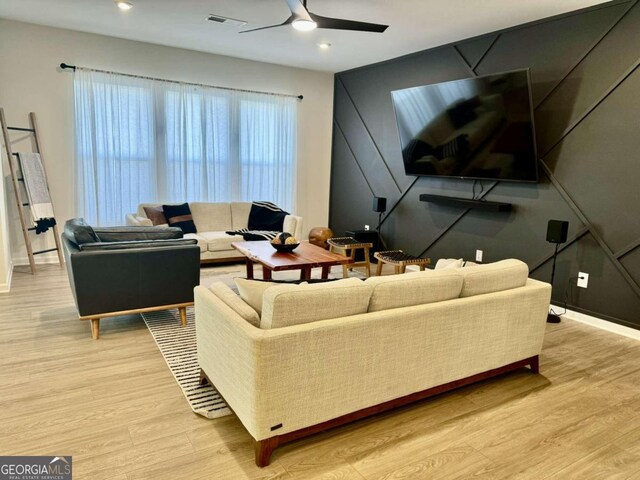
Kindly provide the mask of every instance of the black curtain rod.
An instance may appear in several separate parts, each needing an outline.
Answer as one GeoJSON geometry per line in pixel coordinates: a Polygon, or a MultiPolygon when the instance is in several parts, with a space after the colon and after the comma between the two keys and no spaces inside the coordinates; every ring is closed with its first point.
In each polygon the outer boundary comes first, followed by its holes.
{"type": "MultiPolygon", "coordinates": [[[[219,87],[210,85],[198,84],[186,82],[182,82],[162,79],[144,76],[141,76],[129,74],[125,74],[117,72],[111,72],[102,70],[92,69],[87,69],[104,73],[111,73],[123,75],[136,78],[141,78],[180,84],[180,83],[188,85],[199,86],[229,90],[240,91],[252,93],[265,94],[280,96],[287,96],[294,97],[300,100],[303,100],[303,95],[297,95],[299,96],[292,95],[280,94],[268,92],[253,91],[253,90],[236,89],[227,87],[219,87]]],[[[75,72],[78,68],[74,65],[70,65],[63,62],[60,64],[60,68],[64,70],[71,70],[75,72]]]]}

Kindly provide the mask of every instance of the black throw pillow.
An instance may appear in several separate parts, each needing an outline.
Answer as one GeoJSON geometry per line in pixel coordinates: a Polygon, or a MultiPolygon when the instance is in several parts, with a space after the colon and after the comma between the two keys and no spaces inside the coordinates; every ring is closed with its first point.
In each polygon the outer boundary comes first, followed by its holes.
{"type": "Polygon", "coordinates": [[[197,231],[188,203],[177,205],[162,205],[163,212],[170,227],[178,227],[185,233],[197,233],[197,231]]]}
{"type": "Polygon", "coordinates": [[[251,209],[249,214],[248,223],[248,230],[270,231],[282,232],[284,220],[288,213],[272,203],[264,201],[257,201],[252,203],[251,209]]]}

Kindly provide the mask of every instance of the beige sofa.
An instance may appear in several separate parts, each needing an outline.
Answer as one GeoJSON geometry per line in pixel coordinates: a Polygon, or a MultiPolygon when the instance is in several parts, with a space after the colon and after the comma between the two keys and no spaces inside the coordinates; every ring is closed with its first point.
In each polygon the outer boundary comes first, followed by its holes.
{"type": "MultiPolygon", "coordinates": [[[[251,208],[251,202],[210,203],[206,202],[188,202],[197,229],[197,233],[184,234],[184,238],[196,240],[201,252],[201,262],[208,262],[240,260],[246,258],[231,247],[231,242],[243,241],[243,237],[228,235],[226,231],[236,230],[248,227],[248,219],[251,208]]],[[[136,213],[126,214],[126,224],[132,226],[151,226],[152,222],[145,214],[144,207],[159,206],[158,204],[145,203],[139,205],[136,213]]],[[[302,218],[294,215],[287,215],[284,220],[283,231],[290,233],[298,240],[302,240],[302,218]]]]}
{"type": "Polygon", "coordinates": [[[527,265],[517,260],[506,260],[492,264],[451,270],[417,272],[359,280],[354,278],[312,285],[276,285],[264,291],[261,317],[228,287],[221,283],[194,289],[198,356],[203,378],[214,385],[256,441],[256,462],[258,466],[268,465],[271,451],[280,444],[341,424],[527,365],[537,372],[551,290],[550,285],[529,278],[527,265]]]}

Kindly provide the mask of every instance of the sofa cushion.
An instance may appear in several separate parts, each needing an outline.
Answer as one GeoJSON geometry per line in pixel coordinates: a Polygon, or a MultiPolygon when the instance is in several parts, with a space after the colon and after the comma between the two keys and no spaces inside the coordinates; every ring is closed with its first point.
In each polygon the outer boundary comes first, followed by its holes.
{"type": "Polygon", "coordinates": [[[215,282],[209,286],[210,291],[214,293],[217,297],[244,319],[253,325],[258,327],[260,323],[260,319],[258,313],[232,290],[228,286],[221,282],[215,282]]]}
{"type": "Polygon", "coordinates": [[[159,226],[169,224],[165,216],[162,206],[158,205],[150,205],[148,206],[142,206],[143,210],[147,218],[152,222],[153,226],[159,226]]]}
{"type": "Polygon", "coordinates": [[[183,238],[188,239],[192,239],[196,240],[197,244],[200,249],[201,253],[207,251],[207,240],[203,237],[197,234],[193,233],[187,233],[189,234],[184,234],[183,238]]]}
{"type": "Polygon", "coordinates": [[[84,218],[75,218],[66,221],[64,228],[64,233],[66,237],[77,245],[81,245],[85,243],[99,242],[100,241],[97,235],[91,226],[85,222],[84,218]]]}
{"type": "Polygon", "coordinates": [[[235,230],[246,228],[248,228],[248,221],[249,213],[251,209],[251,202],[231,202],[231,211],[232,229],[235,230]]]}
{"type": "Polygon", "coordinates": [[[367,278],[364,283],[372,287],[372,292],[369,304],[368,311],[371,312],[430,303],[459,298],[464,278],[456,270],[435,271],[431,270],[394,275],[367,278]]]}
{"type": "Polygon", "coordinates": [[[188,203],[184,203],[179,205],[163,205],[162,208],[165,216],[170,226],[181,228],[184,233],[197,233],[196,225],[194,223],[190,208],[188,203]]]}
{"type": "Polygon", "coordinates": [[[473,266],[472,268],[464,268],[457,270],[464,278],[462,289],[460,296],[465,297],[501,291],[524,286],[527,281],[529,271],[526,263],[516,259],[508,259],[492,263],[473,266]]]}
{"type": "Polygon", "coordinates": [[[263,294],[263,304],[260,328],[266,329],[283,327],[328,319],[343,317],[364,313],[367,311],[372,290],[370,286],[356,278],[349,278],[327,283],[292,285],[279,285],[268,288],[263,294]]]}
{"type": "Polygon", "coordinates": [[[231,211],[230,204],[225,202],[221,203],[193,202],[190,205],[194,221],[198,232],[214,232],[230,230],[232,225],[231,218],[231,211]]]}
{"type": "Polygon", "coordinates": [[[207,246],[207,250],[212,252],[221,251],[234,250],[230,243],[235,242],[243,241],[243,237],[239,235],[229,235],[224,232],[205,232],[201,231],[197,234],[206,240],[207,246]]]}
{"type": "Polygon", "coordinates": [[[464,262],[462,258],[458,259],[449,259],[443,258],[438,260],[434,268],[435,270],[450,269],[455,269],[459,268],[463,266],[464,262]]]}
{"type": "Polygon", "coordinates": [[[234,280],[239,292],[240,298],[255,310],[260,315],[262,315],[263,295],[266,290],[271,287],[277,285],[282,285],[277,283],[273,283],[266,281],[252,280],[241,278],[235,278],[234,280]]]}

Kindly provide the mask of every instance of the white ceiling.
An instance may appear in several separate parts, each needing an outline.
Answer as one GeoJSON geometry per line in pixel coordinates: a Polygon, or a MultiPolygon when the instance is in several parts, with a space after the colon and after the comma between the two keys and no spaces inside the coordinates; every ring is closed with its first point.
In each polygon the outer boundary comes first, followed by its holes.
{"type": "Polygon", "coordinates": [[[240,35],[237,28],[205,21],[209,13],[248,21],[246,28],[282,23],[290,14],[285,0],[130,0],[135,7],[126,13],[119,10],[112,0],[0,0],[0,17],[170,46],[304,68],[334,72],[369,64],[489,32],[606,2],[602,0],[308,0],[308,9],[319,15],[365,21],[390,25],[386,32],[381,34],[318,29],[311,32],[299,32],[288,26],[240,35]],[[332,43],[330,50],[320,50],[316,45],[321,42],[332,43]]]}

